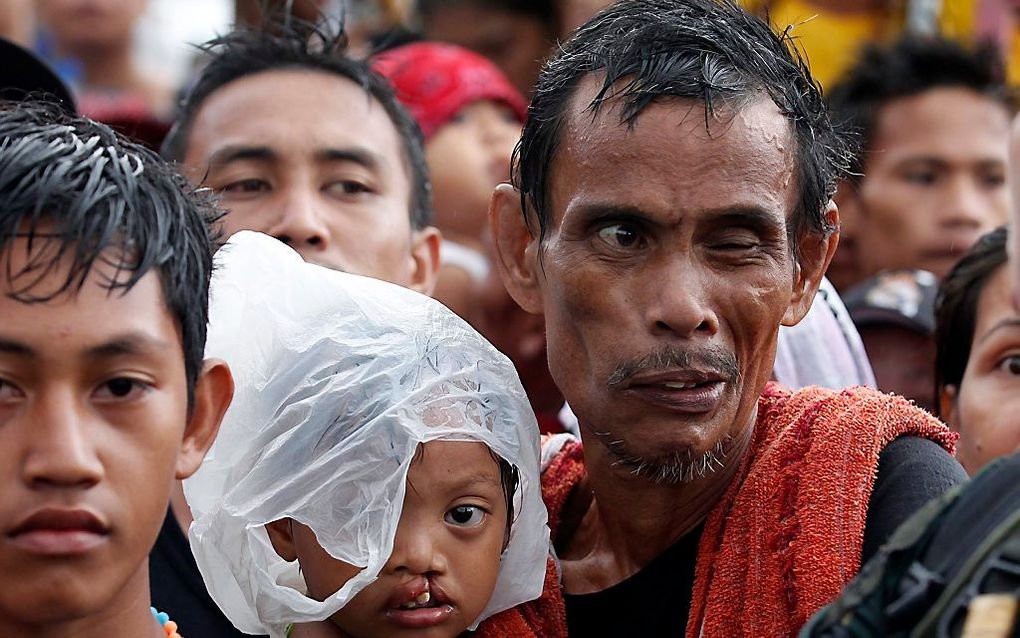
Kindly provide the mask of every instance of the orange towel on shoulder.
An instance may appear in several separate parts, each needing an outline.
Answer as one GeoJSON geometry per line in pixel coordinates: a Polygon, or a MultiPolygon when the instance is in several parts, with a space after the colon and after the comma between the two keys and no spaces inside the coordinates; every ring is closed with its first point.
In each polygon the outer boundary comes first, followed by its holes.
{"type": "MultiPolygon", "coordinates": [[[[838,392],[812,387],[794,393],[770,383],[760,399],[753,442],[725,496],[707,518],[700,543],[687,637],[793,636],[813,612],[834,599],[859,569],[866,516],[881,451],[898,436],[909,435],[931,439],[952,452],[956,436],[940,422],[904,399],[861,387],[838,392]]],[[[543,597],[498,615],[481,624],[479,634],[487,637],[532,636],[551,638],[566,636],[565,607],[555,567],[550,561],[543,597]]],[[[585,476],[581,445],[567,444],[543,473],[543,496],[549,511],[549,524],[555,539],[565,501],[585,476]]]]}

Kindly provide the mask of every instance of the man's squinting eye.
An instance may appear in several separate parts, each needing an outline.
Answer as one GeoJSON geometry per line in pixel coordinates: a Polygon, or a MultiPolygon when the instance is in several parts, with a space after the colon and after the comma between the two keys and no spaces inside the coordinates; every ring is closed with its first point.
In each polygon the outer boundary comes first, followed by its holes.
{"type": "Polygon", "coordinates": [[[936,172],[927,170],[913,170],[904,174],[904,178],[909,182],[919,185],[926,186],[934,184],[937,180],[938,176],[936,172]]]}
{"type": "Polygon", "coordinates": [[[23,394],[19,388],[11,383],[0,379],[0,401],[6,401],[18,399],[23,397],[23,394]]]}
{"type": "Polygon", "coordinates": [[[601,240],[613,247],[618,248],[633,248],[639,246],[641,242],[641,237],[637,229],[632,224],[616,223],[605,227],[599,230],[598,235],[601,240]]]}
{"type": "Polygon", "coordinates": [[[1009,374],[1016,376],[1020,376],[1020,355],[1012,355],[1004,358],[998,364],[999,369],[1009,374]]]}
{"type": "Polygon", "coordinates": [[[474,527],[479,525],[484,521],[486,513],[481,507],[473,505],[462,505],[450,509],[446,513],[444,519],[447,523],[463,527],[474,527]]]}
{"type": "Polygon", "coordinates": [[[716,249],[724,251],[742,251],[749,250],[759,247],[760,243],[757,235],[750,231],[739,231],[728,233],[718,238],[714,245],[716,249]]]}
{"type": "Polygon", "coordinates": [[[117,377],[104,382],[95,390],[95,395],[97,399],[106,400],[121,400],[135,398],[149,389],[149,385],[135,379],[124,377],[117,377]]]}
{"type": "Polygon", "coordinates": [[[987,173],[980,178],[983,185],[989,188],[997,188],[1005,185],[1005,175],[1001,173],[987,173]]]}
{"type": "Polygon", "coordinates": [[[373,189],[361,182],[356,180],[339,180],[328,185],[328,189],[331,194],[344,196],[357,195],[364,193],[371,193],[373,189]]]}
{"type": "Polygon", "coordinates": [[[252,178],[235,181],[228,183],[219,189],[220,192],[228,194],[248,194],[266,192],[271,188],[267,181],[256,178],[252,178]]]}

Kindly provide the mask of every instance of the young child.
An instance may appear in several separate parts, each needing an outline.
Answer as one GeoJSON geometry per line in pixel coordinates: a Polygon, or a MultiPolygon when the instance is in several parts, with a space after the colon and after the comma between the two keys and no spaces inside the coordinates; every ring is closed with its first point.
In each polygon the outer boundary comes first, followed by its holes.
{"type": "Polygon", "coordinates": [[[392,83],[398,99],[409,109],[424,133],[427,160],[433,186],[435,223],[442,232],[441,265],[434,297],[465,319],[511,359],[519,373],[543,432],[559,432],[562,428],[557,415],[563,405],[563,398],[549,374],[546,361],[544,323],[541,318],[524,312],[507,293],[497,273],[490,268],[487,213],[492,193],[498,184],[509,180],[510,160],[526,114],[526,102],[496,66],[471,51],[449,44],[422,42],[398,47],[378,55],[372,66],[392,83]]]}
{"type": "Polygon", "coordinates": [[[496,185],[509,179],[511,154],[520,134],[526,111],[526,102],[495,65],[479,55],[453,45],[430,42],[419,42],[395,48],[378,55],[372,66],[392,83],[398,98],[409,110],[424,133],[426,157],[433,188],[434,222],[443,233],[442,266],[434,296],[458,314],[475,324],[476,288],[488,278],[490,266],[484,247],[487,231],[487,214],[490,198],[496,185]]]}
{"type": "Polygon", "coordinates": [[[230,372],[222,362],[203,361],[212,245],[207,229],[218,214],[208,197],[195,192],[154,154],[88,120],[66,118],[53,108],[20,104],[0,108],[0,487],[0,635],[4,638],[52,637],[157,638],[177,635],[175,623],[151,611],[147,557],[166,514],[171,483],[196,471],[231,398],[230,372]]]}
{"type": "Polygon", "coordinates": [[[539,596],[543,590],[549,546],[545,509],[539,493],[537,426],[510,362],[441,304],[404,288],[307,264],[293,250],[264,235],[240,232],[221,250],[213,286],[208,354],[226,359],[235,371],[238,389],[217,442],[200,471],[184,487],[196,520],[189,533],[197,562],[212,596],[240,631],[283,636],[290,625],[329,618],[341,635],[358,638],[397,635],[456,636],[498,613],[539,596]]]}
{"type": "Polygon", "coordinates": [[[1020,408],[1020,316],[1012,302],[1007,250],[1007,228],[1001,227],[981,237],[942,282],[936,304],[936,358],[935,373],[940,416],[960,437],[957,446],[957,457],[968,473],[973,475],[994,459],[1016,452],[1020,443],[1020,421],[1014,408],[1020,408]]]}

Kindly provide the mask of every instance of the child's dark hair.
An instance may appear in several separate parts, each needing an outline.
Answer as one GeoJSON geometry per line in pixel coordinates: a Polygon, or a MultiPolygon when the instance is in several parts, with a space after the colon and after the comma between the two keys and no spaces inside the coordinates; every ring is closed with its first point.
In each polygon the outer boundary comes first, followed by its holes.
{"type": "Polygon", "coordinates": [[[977,308],[980,296],[989,278],[1006,263],[1008,258],[1006,245],[1008,233],[1006,227],[1001,227],[984,235],[956,265],[945,278],[940,287],[936,301],[936,324],[935,405],[939,405],[939,394],[946,385],[960,386],[969,360],[977,319],[977,308]]]}
{"type": "Polygon", "coordinates": [[[494,452],[490,448],[489,453],[499,465],[501,485],[503,489],[506,502],[507,516],[506,529],[503,547],[505,549],[509,542],[513,522],[515,517],[514,506],[514,498],[520,483],[520,477],[518,468],[494,452]]]}
{"type": "Polygon", "coordinates": [[[222,215],[209,190],[194,191],[183,178],[151,151],[119,135],[106,126],[84,118],[71,117],[55,106],[25,103],[0,105],[0,254],[6,253],[17,238],[52,246],[56,250],[36,250],[26,266],[14,271],[8,258],[0,266],[12,298],[25,303],[47,302],[65,293],[75,293],[83,287],[97,262],[112,267],[116,272],[102,283],[111,291],[128,291],[151,271],[159,276],[164,300],[181,333],[190,410],[204,356],[208,315],[208,296],[215,237],[209,229],[222,215]],[[57,289],[39,287],[46,276],[61,271],[66,259],[70,265],[64,281],[57,289]]]}

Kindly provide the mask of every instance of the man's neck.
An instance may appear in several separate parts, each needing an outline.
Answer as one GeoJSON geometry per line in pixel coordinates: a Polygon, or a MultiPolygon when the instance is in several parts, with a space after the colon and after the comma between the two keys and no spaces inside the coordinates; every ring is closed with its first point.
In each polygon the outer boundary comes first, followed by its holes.
{"type": "MultiPolygon", "coordinates": [[[[92,638],[99,635],[105,638],[165,638],[166,634],[153,617],[150,608],[150,593],[148,575],[148,564],[145,560],[140,567],[110,604],[96,612],[83,617],[70,618],[45,624],[25,623],[0,616],[0,636],[7,638],[92,638]]],[[[181,628],[185,633],[188,628],[181,628]]]]}
{"type": "Polygon", "coordinates": [[[680,485],[659,484],[645,478],[622,474],[598,443],[584,446],[587,480],[576,489],[588,491],[567,504],[585,511],[571,537],[558,550],[562,560],[564,589],[569,594],[582,594],[600,591],[619,583],[638,572],[681,538],[698,527],[722,498],[738,469],[751,441],[754,427],[750,427],[732,441],[724,466],[705,477],[680,485]]]}

